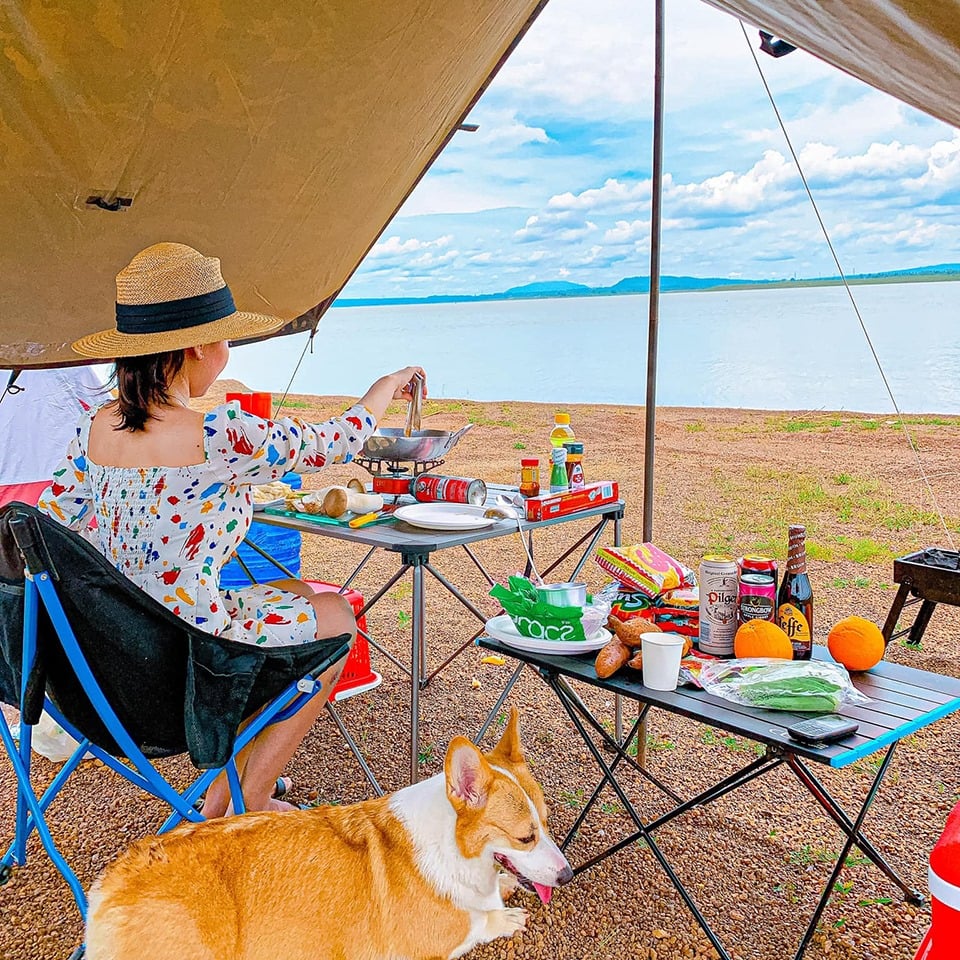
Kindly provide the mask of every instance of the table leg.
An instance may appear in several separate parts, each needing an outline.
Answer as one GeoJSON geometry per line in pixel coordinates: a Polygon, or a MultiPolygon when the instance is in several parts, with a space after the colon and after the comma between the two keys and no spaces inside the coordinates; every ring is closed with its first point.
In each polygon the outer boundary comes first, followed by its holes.
{"type": "Polygon", "coordinates": [[[908,584],[901,584],[899,588],[886,618],[882,632],[886,644],[889,643],[896,628],[897,623],[909,594],[910,588],[908,584]]]}
{"type": "Polygon", "coordinates": [[[494,718],[502,708],[509,694],[519,678],[525,665],[521,660],[492,709],[491,710],[473,740],[474,744],[479,744],[492,722],[494,718]]]}
{"type": "Polygon", "coordinates": [[[331,718],[359,764],[363,773],[375,792],[377,796],[383,796],[384,792],[366,761],[361,751],[337,712],[333,703],[327,701],[326,708],[331,718]]]}
{"type": "MultiPolygon", "coordinates": [[[[638,829],[632,838],[623,840],[612,848],[610,852],[638,839],[644,840],[716,951],[720,960],[731,960],[730,956],[677,875],[628,797],[604,759],[601,752],[587,732],[576,711],[567,701],[560,688],[551,683],[588,749],[603,772],[605,780],[608,781],[638,829]]],[[[582,865],[574,870],[575,875],[587,867],[582,865]]]]}
{"type": "Polygon", "coordinates": [[[795,956],[794,960],[800,960],[815,932],[817,925],[833,891],[838,878],[852,847],[857,841],[864,820],[885,775],[893,755],[896,744],[892,744],[888,750],[860,810],[847,835],[847,839],[841,851],[795,956]]]}
{"type": "MultiPolygon", "coordinates": [[[[853,825],[846,813],[822,783],[802,761],[793,754],[786,758],[789,766],[796,776],[845,834],[849,836],[853,830],[853,825]]],[[[866,837],[858,833],[853,834],[855,843],[860,849],[893,883],[899,887],[909,903],[918,906],[923,904],[924,898],[920,892],[907,884],[866,837]]]]}
{"type": "Polygon", "coordinates": [[[419,780],[419,696],[424,670],[423,656],[424,651],[425,604],[424,599],[423,568],[422,563],[417,562],[412,565],[413,590],[411,634],[411,712],[410,755],[410,784],[419,780]]]}

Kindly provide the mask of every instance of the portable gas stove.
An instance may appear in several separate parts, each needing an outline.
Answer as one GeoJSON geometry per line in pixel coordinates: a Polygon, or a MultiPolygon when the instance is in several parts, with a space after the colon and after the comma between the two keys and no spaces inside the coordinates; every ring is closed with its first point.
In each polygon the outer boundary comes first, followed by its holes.
{"type": "Polygon", "coordinates": [[[917,552],[894,560],[893,580],[900,585],[883,627],[883,636],[887,643],[909,633],[908,643],[918,645],[938,602],[960,607],[960,552],[938,548],[927,548],[917,552]],[[918,603],[920,608],[911,626],[894,632],[904,608],[918,603]]]}
{"type": "Polygon", "coordinates": [[[429,460],[403,461],[395,461],[379,459],[369,459],[361,456],[354,459],[354,462],[365,468],[372,476],[372,492],[386,497],[393,496],[395,500],[402,496],[411,494],[414,480],[422,474],[437,469],[446,462],[441,458],[429,460]]]}

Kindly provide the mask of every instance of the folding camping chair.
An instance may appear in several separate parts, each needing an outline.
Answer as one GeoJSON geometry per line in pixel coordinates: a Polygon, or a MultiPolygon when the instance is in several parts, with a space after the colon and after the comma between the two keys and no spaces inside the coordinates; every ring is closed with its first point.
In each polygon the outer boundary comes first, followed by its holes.
{"type": "Polygon", "coordinates": [[[193,805],[221,772],[226,773],[237,812],[244,810],[235,756],[268,724],[288,718],[321,691],[316,677],[349,651],[349,634],[290,647],[262,648],[213,636],[187,624],[121,574],[91,544],[31,507],[12,503],[0,511],[0,699],[21,709],[19,747],[0,711],[0,739],[13,766],[17,783],[15,837],[0,863],[0,884],[9,878],[14,865],[25,865],[27,839],[35,829],[48,855],[69,886],[85,919],[87,901],[77,876],[56,847],[45,819],[46,810],[88,752],[122,777],[168,804],[172,811],[159,832],[167,831],[183,820],[204,820],[193,805]],[[80,743],[39,798],[30,781],[31,731],[44,709],[80,743]],[[186,752],[202,772],[186,791],[179,793],[149,761],[186,752]],[[238,735],[240,722],[253,717],[238,735]]]}

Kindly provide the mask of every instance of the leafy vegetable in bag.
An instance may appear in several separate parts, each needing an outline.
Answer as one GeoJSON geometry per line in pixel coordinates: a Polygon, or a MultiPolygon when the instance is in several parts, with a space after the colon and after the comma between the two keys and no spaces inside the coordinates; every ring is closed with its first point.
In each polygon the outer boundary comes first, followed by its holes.
{"type": "Polygon", "coordinates": [[[787,661],[765,658],[753,658],[711,662],[704,665],[699,678],[704,690],[733,702],[764,709],[811,713],[833,713],[842,703],[866,703],[870,700],[854,687],[846,670],[838,664],[818,661],[787,661]]]}

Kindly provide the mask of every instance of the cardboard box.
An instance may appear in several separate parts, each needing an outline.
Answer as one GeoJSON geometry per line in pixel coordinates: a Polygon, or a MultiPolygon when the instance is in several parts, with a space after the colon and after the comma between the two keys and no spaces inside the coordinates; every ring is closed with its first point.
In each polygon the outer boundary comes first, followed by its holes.
{"type": "Polygon", "coordinates": [[[575,513],[582,510],[617,501],[619,497],[618,483],[610,481],[588,482],[582,490],[560,494],[544,494],[526,500],[526,520],[531,521],[546,520],[575,513]]]}

